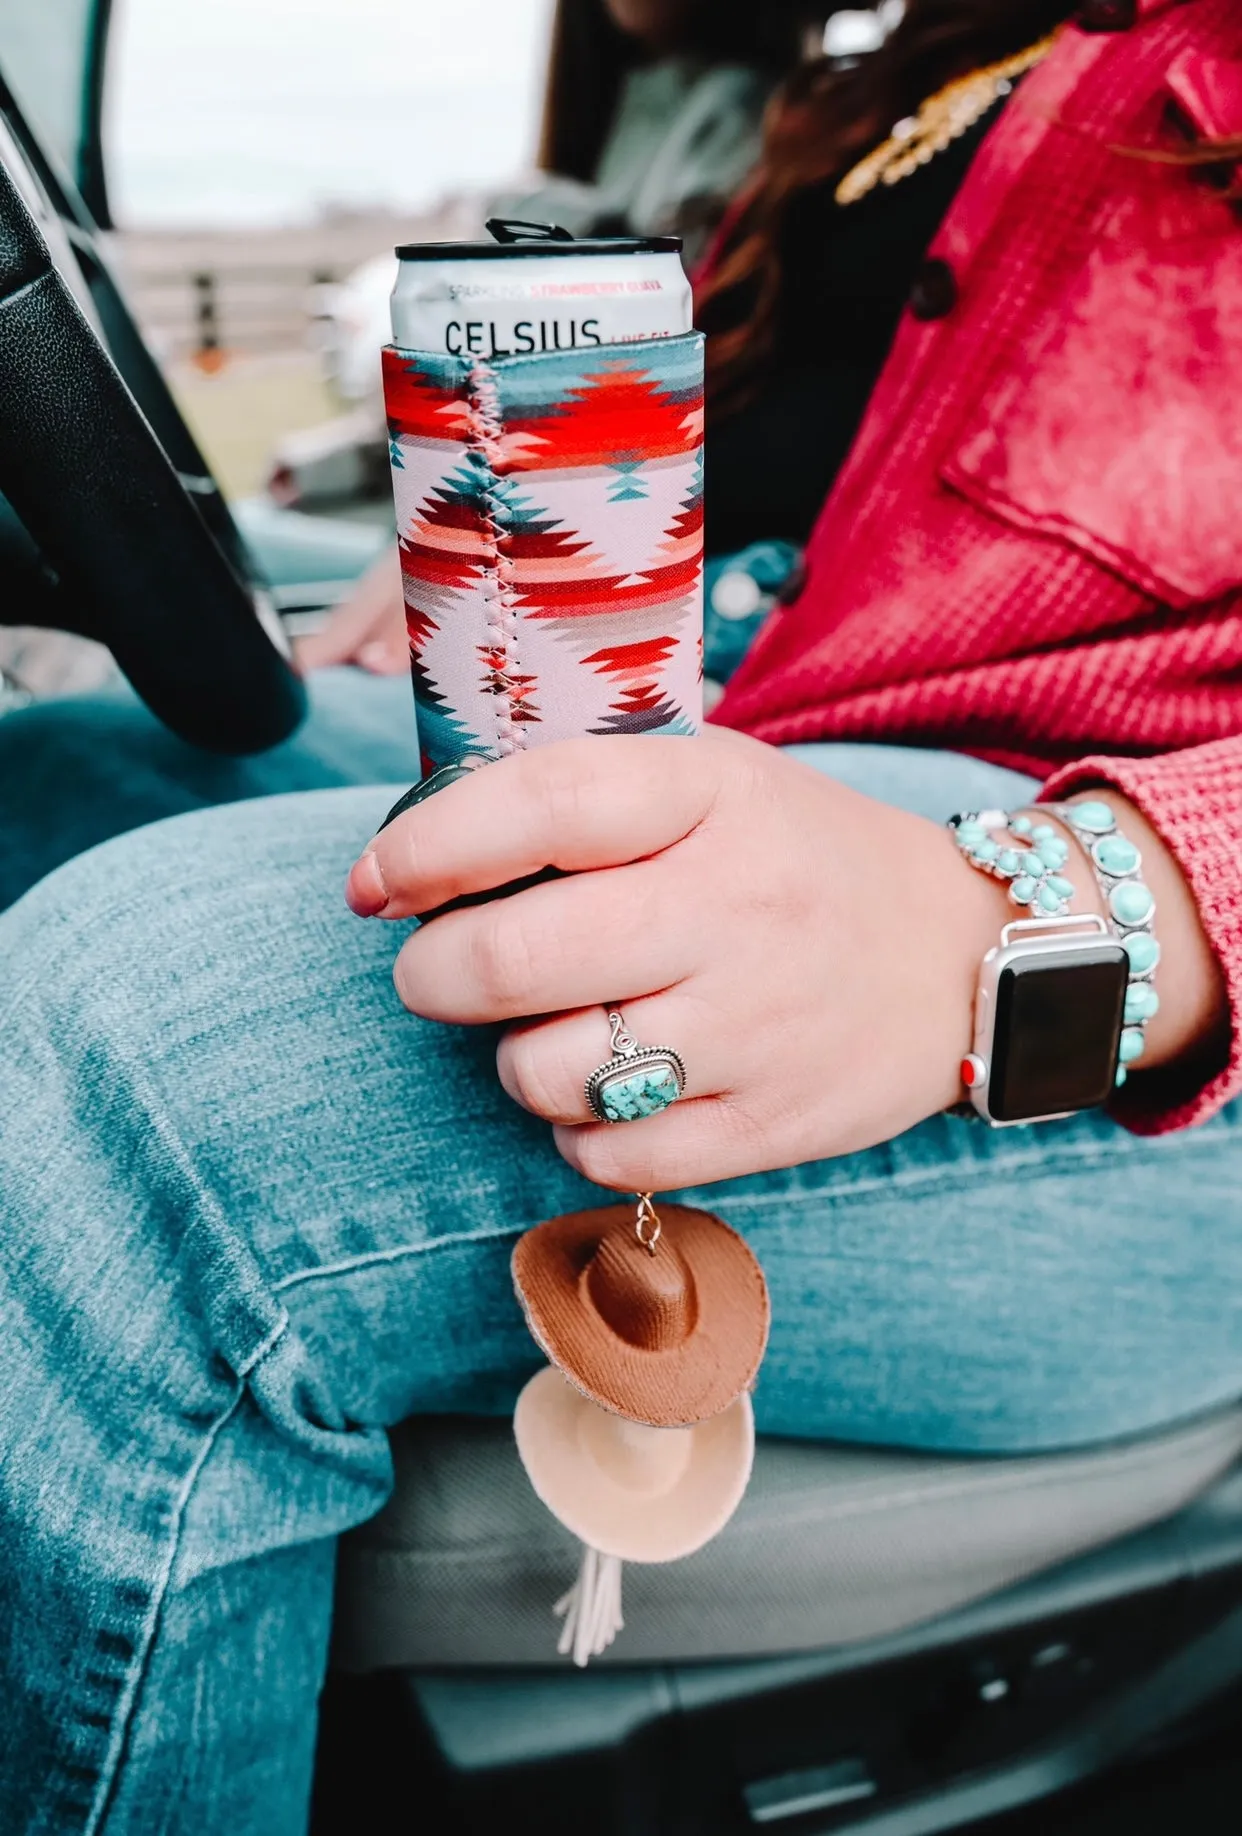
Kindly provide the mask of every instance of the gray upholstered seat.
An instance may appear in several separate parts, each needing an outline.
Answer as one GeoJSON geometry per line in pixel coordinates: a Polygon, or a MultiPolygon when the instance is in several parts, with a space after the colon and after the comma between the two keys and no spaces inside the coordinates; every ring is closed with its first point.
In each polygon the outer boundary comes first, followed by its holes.
{"type": "MultiPolygon", "coordinates": [[[[753,1656],[802,1650],[875,1637],[925,1620],[1177,1511],[1242,1454],[1242,1407],[1152,1437],[1088,1453],[1015,1459],[945,1458],[798,1442],[761,1441],[748,1496],[728,1529],[699,1555],[668,1567],[625,1570],[625,1627],[606,1661],[635,1662],[753,1656]]],[[[407,1423],[393,1436],[398,1478],[395,1496],[383,1513],[342,1545],[336,1660],[346,1667],[557,1663],[552,1604],[577,1572],[578,1547],[535,1498],[520,1467],[508,1422],[429,1419],[407,1423]]]]}

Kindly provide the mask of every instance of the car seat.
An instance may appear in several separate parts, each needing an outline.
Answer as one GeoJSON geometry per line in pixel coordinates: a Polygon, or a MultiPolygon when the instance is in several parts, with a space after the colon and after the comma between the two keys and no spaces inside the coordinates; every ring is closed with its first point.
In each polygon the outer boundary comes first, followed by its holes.
{"type": "Polygon", "coordinates": [[[376,1790],[411,1788],[410,1755],[438,1831],[600,1832],[600,1836],[719,1836],[772,1823],[791,1833],[862,1828],[887,1835],[952,1829],[1045,1794],[1193,1725],[1242,1680],[1242,1467],[1242,1406],[1141,1438],[1085,1452],[1018,1458],[966,1458],[761,1439],[751,1488],[729,1529],[694,1558],[665,1568],[626,1568],[625,1629],[605,1658],[579,1673],[556,1656],[552,1604],[575,1574],[579,1548],[531,1493],[506,1422],[422,1419],[395,1431],[396,1490],[384,1512],[342,1543],[332,1686],[325,1723],[318,1831],[357,1828],[359,1751],[376,1790]],[[334,1823],[332,1772],[349,1750],[352,1819],[334,1823]]]}

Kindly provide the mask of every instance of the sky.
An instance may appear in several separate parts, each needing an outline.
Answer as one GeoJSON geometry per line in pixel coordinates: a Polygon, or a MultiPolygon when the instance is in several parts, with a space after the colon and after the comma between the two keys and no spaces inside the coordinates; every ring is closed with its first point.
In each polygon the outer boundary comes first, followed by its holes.
{"type": "Polygon", "coordinates": [[[110,187],[117,220],[124,225],[261,225],[303,220],[324,203],[412,207],[509,176],[532,159],[551,0],[117,0],[110,49],[107,140],[110,187]]]}

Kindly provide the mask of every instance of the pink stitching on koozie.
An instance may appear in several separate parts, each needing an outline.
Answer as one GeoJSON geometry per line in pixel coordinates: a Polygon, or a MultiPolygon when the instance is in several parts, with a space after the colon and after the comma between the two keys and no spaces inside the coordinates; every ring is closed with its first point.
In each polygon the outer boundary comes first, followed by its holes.
{"type": "Polygon", "coordinates": [[[487,681],[496,704],[496,745],[502,757],[524,747],[522,726],[514,720],[513,677],[519,672],[516,644],[520,627],[516,603],[514,563],[509,548],[508,521],[499,515],[498,470],[503,453],[504,430],[495,371],[485,361],[473,365],[468,377],[471,437],[487,462],[489,477],[485,492],[485,515],[491,543],[492,571],[484,576],[485,625],[489,645],[487,681]]]}

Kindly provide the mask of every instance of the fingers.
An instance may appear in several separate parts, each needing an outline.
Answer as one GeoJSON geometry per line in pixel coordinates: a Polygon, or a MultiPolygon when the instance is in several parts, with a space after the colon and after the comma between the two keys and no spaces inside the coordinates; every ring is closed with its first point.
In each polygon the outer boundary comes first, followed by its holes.
{"type": "Polygon", "coordinates": [[[410,668],[410,649],[405,629],[403,624],[380,638],[374,638],[361,645],[354,660],[360,668],[377,675],[403,675],[410,668]]]}
{"type": "Polygon", "coordinates": [[[294,639],[294,656],[298,669],[304,674],[315,670],[344,664],[352,660],[356,639],[355,635],[357,620],[351,615],[347,620],[342,609],[329,615],[322,627],[317,631],[294,639]]]}
{"type": "Polygon", "coordinates": [[[401,578],[396,548],[392,547],[361,577],[348,597],[332,611],[320,630],[295,641],[295,657],[300,671],[353,663],[374,673],[395,674],[408,668],[409,652],[401,578]]]}
{"type": "Polygon", "coordinates": [[[594,1123],[580,1127],[560,1125],[554,1130],[556,1145],[565,1160],[595,1184],[620,1191],[668,1191],[788,1164],[796,1157],[777,1132],[760,1129],[739,1102],[728,1096],[679,1101],[659,1115],[640,1121],[615,1124],[594,1123]]]}
{"type": "Polygon", "coordinates": [[[636,861],[669,847],[696,827],[712,807],[719,779],[720,745],[686,739],[626,736],[568,741],[504,758],[458,781],[393,823],[375,839],[351,874],[346,897],[359,915],[403,918],[427,912],[463,894],[495,888],[550,865],[571,872],[636,861]]]}
{"type": "Polygon", "coordinates": [[[555,1140],[562,1157],[596,1184],[625,1191],[661,1191],[723,1178],[764,1165],[783,1164],[779,1131],[757,1127],[730,1090],[739,1069],[738,1044],[722,1007],[680,988],[625,1003],[623,1014],[628,1029],[643,1045],[671,1047],[686,1064],[685,1093],[665,1110],[636,1122],[602,1123],[595,1120],[584,1093],[587,1076],[610,1057],[609,1026],[603,1008],[586,1009],[511,1029],[498,1047],[497,1062],[502,1086],[517,1103],[555,1124],[555,1140]]]}
{"type": "Polygon", "coordinates": [[[758,1053],[748,1050],[728,1018],[724,991],[718,1002],[687,985],[623,1004],[626,1027],[645,1046],[672,1048],[685,1063],[686,1081],[683,1095],[665,1110],[636,1122],[602,1123],[595,1120],[584,1093],[587,1076],[610,1057],[608,1020],[602,1008],[585,1009],[510,1029],[498,1047],[497,1064],[503,1088],[522,1106],[553,1123],[557,1147],[565,1159],[597,1185],[631,1191],[668,1190],[789,1163],[804,1157],[800,1105],[786,1104],[760,1122],[752,1102],[738,1093],[781,1047],[780,1037],[754,1042],[758,1053]]]}
{"type": "MultiPolygon", "coordinates": [[[[547,1120],[566,1125],[586,1124],[594,1119],[584,1091],[587,1077],[610,1058],[610,1030],[604,1007],[594,1006],[517,1026],[507,1031],[497,1051],[497,1067],[503,1088],[518,1104],[547,1120]]],[[[643,1046],[672,1048],[684,1062],[688,1074],[682,1101],[727,1090],[732,1069],[725,1015],[682,987],[624,1004],[624,1022],[643,1046]]]]}
{"type": "MultiPolygon", "coordinates": [[[[663,910],[663,885],[651,863],[642,863],[545,883],[503,900],[443,915],[407,939],[394,967],[394,980],[403,1005],[426,1018],[464,1025],[536,1016],[615,1001],[680,982],[691,972],[699,945],[694,926],[663,910]]],[[[434,802],[447,804],[468,781],[442,791],[434,802]]],[[[602,1050],[586,1069],[608,1054],[602,1050]]]]}
{"type": "Polygon", "coordinates": [[[358,637],[352,630],[332,627],[331,620],[322,630],[294,640],[294,657],[299,673],[306,674],[314,670],[352,664],[370,673],[381,675],[402,675],[409,667],[409,646],[403,623],[379,636],[358,637]]]}

